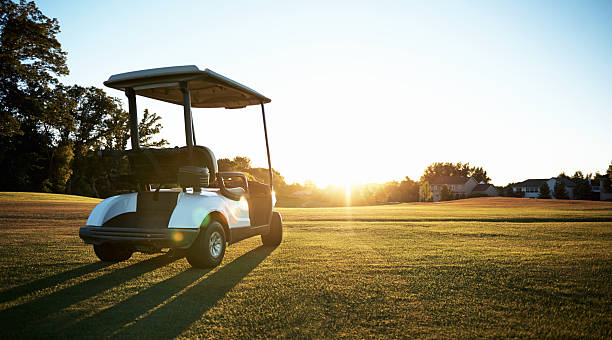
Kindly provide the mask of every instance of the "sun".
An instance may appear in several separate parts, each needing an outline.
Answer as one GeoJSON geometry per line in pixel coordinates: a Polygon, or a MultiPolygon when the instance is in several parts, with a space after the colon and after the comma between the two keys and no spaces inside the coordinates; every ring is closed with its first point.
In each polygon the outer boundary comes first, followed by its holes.
{"type": "Polygon", "coordinates": [[[345,196],[346,204],[349,205],[350,205],[351,201],[351,184],[347,183],[343,186],[345,186],[345,196]]]}

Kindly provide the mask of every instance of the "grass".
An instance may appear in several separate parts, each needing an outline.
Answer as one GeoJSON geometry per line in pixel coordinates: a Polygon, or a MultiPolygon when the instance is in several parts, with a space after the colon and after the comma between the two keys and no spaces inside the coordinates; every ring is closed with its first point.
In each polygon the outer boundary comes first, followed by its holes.
{"type": "Polygon", "coordinates": [[[50,201],[73,202],[97,203],[101,201],[100,199],[96,198],[87,197],[74,195],[58,194],[45,193],[33,192],[0,192],[0,202],[34,201],[50,201]]]}
{"type": "Polygon", "coordinates": [[[93,337],[154,338],[194,337],[211,338],[245,338],[264,337],[303,338],[434,337],[441,338],[493,337],[612,338],[612,204],[603,202],[549,201],[521,199],[473,199],[437,204],[409,204],[347,208],[283,208],[285,239],[278,248],[264,248],[257,237],[229,246],[222,265],[212,270],[191,269],[185,259],[139,254],[123,263],[109,265],[98,262],[91,248],[81,243],[76,233],[95,203],[48,200],[9,198],[4,193],[0,209],[0,337],[73,338],[93,337]]]}

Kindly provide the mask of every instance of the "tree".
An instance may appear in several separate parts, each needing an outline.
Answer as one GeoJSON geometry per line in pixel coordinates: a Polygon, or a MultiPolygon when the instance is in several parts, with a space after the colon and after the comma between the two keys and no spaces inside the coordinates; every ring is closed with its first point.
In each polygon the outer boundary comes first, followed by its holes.
{"type": "Polygon", "coordinates": [[[571,179],[576,185],[574,192],[574,199],[585,200],[591,199],[592,195],[592,188],[589,182],[591,175],[584,176],[581,171],[576,171],[574,175],[573,175],[571,179]]]}
{"type": "MultiPolygon", "coordinates": [[[[3,174],[0,178],[0,189],[4,190],[69,192],[98,196],[95,181],[104,176],[105,161],[95,155],[95,151],[103,148],[125,150],[129,139],[128,114],[122,109],[120,100],[109,96],[102,90],[94,87],[66,86],[59,83],[57,77],[68,74],[66,55],[56,37],[59,32],[59,25],[56,19],[49,19],[41,13],[33,2],[0,0],[0,162],[3,166],[3,174]]],[[[158,133],[161,127],[160,119],[155,113],[150,114],[146,110],[144,119],[139,123],[140,137],[144,146],[162,146],[168,143],[164,140],[153,141],[152,136],[158,133]]]]}
{"type": "MultiPolygon", "coordinates": [[[[398,182],[397,181],[393,181],[385,183],[381,191],[388,193],[386,202],[401,202],[402,200],[402,195],[400,187],[402,185],[398,182]]],[[[418,199],[418,191],[417,193],[417,201],[418,199]]]]}
{"type": "MultiPolygon", "coordinates": [[[[7,190],[43,190],[53,186],[48,179],[51,173],[52,159],[58,143],[54,128],[66,124],[70,120],[65,111],[56,112],[52,109],[59,102],[53,94],[53,87],[58,83],[57,76],[68,74],[65,55],[56,37],[59,32],[59,26],[56,20],[45,17],[37,8],[33,2],[0,0],[0,162],[3,166],[3,175],[0,179],[0,188],[7,190]]],[[[64,168],[58,164],[57,169],[64,168]]]]}
{"type": "Polygon", "coordinates": [[[612,164],[610,164],[606,172],[607,176],[604,177],[603,180],[600,180],[602,183],[599,185],[603,187],[604,192],[609,193],[611,193],[612,191],[612,164]]]}
{"type": "Polygon", "coordinates": [[[554,185],[553,194],[556,199],[569,199],[568,193],[567,192],[566,187],[561,178],[557,178],[554,185]]]}
{"type": "Polygon", "coordinates": [[[487,172],[481,167],[473,167],[475,168],[471,168],[471,174],[467,177],[472,177],[479,183],[481,182],[488,183],[492,180],[487,176],[487,172]]]}
{"type": "MultiPolygon", "coordinates": [[[[244,156],[237,156],[232,159],[222,158],[217,161],[219,171],[236,171],[245,173],[248,180],[253,180],[267,184],[269,183],[269,172],[268,168],[264,168],[258,167],[254,168],[251,166],[251,162],[249,158],[244,156]]],[[[279,172],[272,168],[273,178],[273,183],[274,189],[277,194],[285,194],[287,186],[283,176],[279,172]]]]}
{"type": "Polygon", "coordinates": [[[73,172],[66,186],[66,192],[89,196],[100,196],[95,187],[95,181],[106,176],[106,168],[102,166],[100,158],[89,154],[114,143],[119,144],[114,146],[124,147],[125,143],[119,141],[127,132],[127,120],[123,117],[128,115],[122,108],[119,99],[108,96],[102,89],[94,87],[85,87],[75,85],[71,86],[58,86],[58,90],[66,100],[72,103],[67,109],[74,122],[72,128],[66,131],[60,131],[62,138],[72,141],[74,154],[71,166],[73,172]],[[115,121],[126,121],[125,126],[113,126],[115,121]]]}
{"type": "Polygon", "coordinates": [[[226,158],[222,158],[217,161],[218,165],[219,171],[228,171],[247,172],[252,169],[251,164],[251,160],[247,157],[241,156],[237,156],[230,160],[230,159],[226,158]]]}
{"type": "Polygon", "coordinates": [[[57,76],[69,74],[66,64],[66,55],[56,37],[59,32],[59,25],[56,19],[49,19],[40,12],[34,3],[22,0],[18,3],[8,0],[0,0],[0,136],[8,137],[25,134],[24,132],[34,132],[38,129],[48,101],[52,100],[52,86],[58,84],[57,76]]]}
{"type": "Polygon", "coordinates": [[[557,178],[561,178],[570,179],[570,178],[564,171],[560,173],[557,177],[557,178]]]}
{"type": "Polygon", "coordinates": [[[248,170],[252,168],[251,164],[251,160],[247,157],[241,156],[235,156],[233,160],[234,166],[237,172],[238,171],[244,171],[248,170]]]}
{"type": "Polygon", "coordinates": [[[468,162],[464,164],[460,162],[455,164],[447,162],[446,163],[436,162],[428,166],[421,177],[421,181],[430,181],[441,176],[452,176],[473,177],[478,182],[484,181],[482,182],[488,183],[491,179],[487,175],[486,171],[481,167],[471,167],[468,162]]]}
{"type": "Polygon", "coordinates": [[[443,185],[440,191],[440,201],[447,201],[453,199],[453,195],[452,192],[449,187],[445,184],[446,185],[443,185]]]}
{"type": "Polygon", "coordinates": [[[163,138],[157,141],[153,141],[153,136],[159,133],[163,125],[158,121],[162,118],[155,113],[150,114],[147,108],[146,110],[145,108],[144,113],[142,120],[138,123],[139,137],[139,142],[141,146],[149,146],[162,147],[169,144],[167,140],[163,139],[163,138]]]}
{"type": "Polygon", "coordinates": [[[542,183],[539,189],[540,192],[538,198],[543,199],[550,199],[551,197],[550,189],[546,181],[542,183]]]}
{"type": "Polygon", "coordinates": [[[429,182],[425,181],[423,183],[422,181],[419,190],[419,195],[421,199],[421,201],[425,202],[429,202],[432,200],[433,194],[431,190],[431,186],[430,186],[429,182]]]}
{"type": "Polygon", "coordinates": [[[404,180],[400,182],[399,187],[400,198],[399,201],[404,202],[415,202],[419,201],[419,184],[410,179],[407,175],[404,180]]]}

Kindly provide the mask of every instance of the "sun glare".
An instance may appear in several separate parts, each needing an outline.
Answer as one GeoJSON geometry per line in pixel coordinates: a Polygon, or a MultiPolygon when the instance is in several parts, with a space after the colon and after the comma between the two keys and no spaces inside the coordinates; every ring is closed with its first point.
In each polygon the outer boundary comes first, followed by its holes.
{"type": "Polygon", "coordinates": [[[351,204],[351,184],[347,184],[349,183],[345,184],[345,196],[346,204],[349,205],[351,204]]]}

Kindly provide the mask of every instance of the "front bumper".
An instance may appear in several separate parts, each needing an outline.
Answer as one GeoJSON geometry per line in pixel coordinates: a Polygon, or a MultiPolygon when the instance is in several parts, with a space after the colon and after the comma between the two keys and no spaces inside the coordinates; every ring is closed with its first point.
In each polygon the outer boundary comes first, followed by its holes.
{"type": "Polygon", "coordinates": [[[104,227],[97,227],[87,226],[80,228],[79,233],[80,238],[86,243],[91,244],[95,244],[110,243],[119,244],[136,249],[152,249],[175,248],[184,249],[189,248],[198,236],[200,229],[175,228],[169,229],[154,229],[132,228],[104,227]]]}

